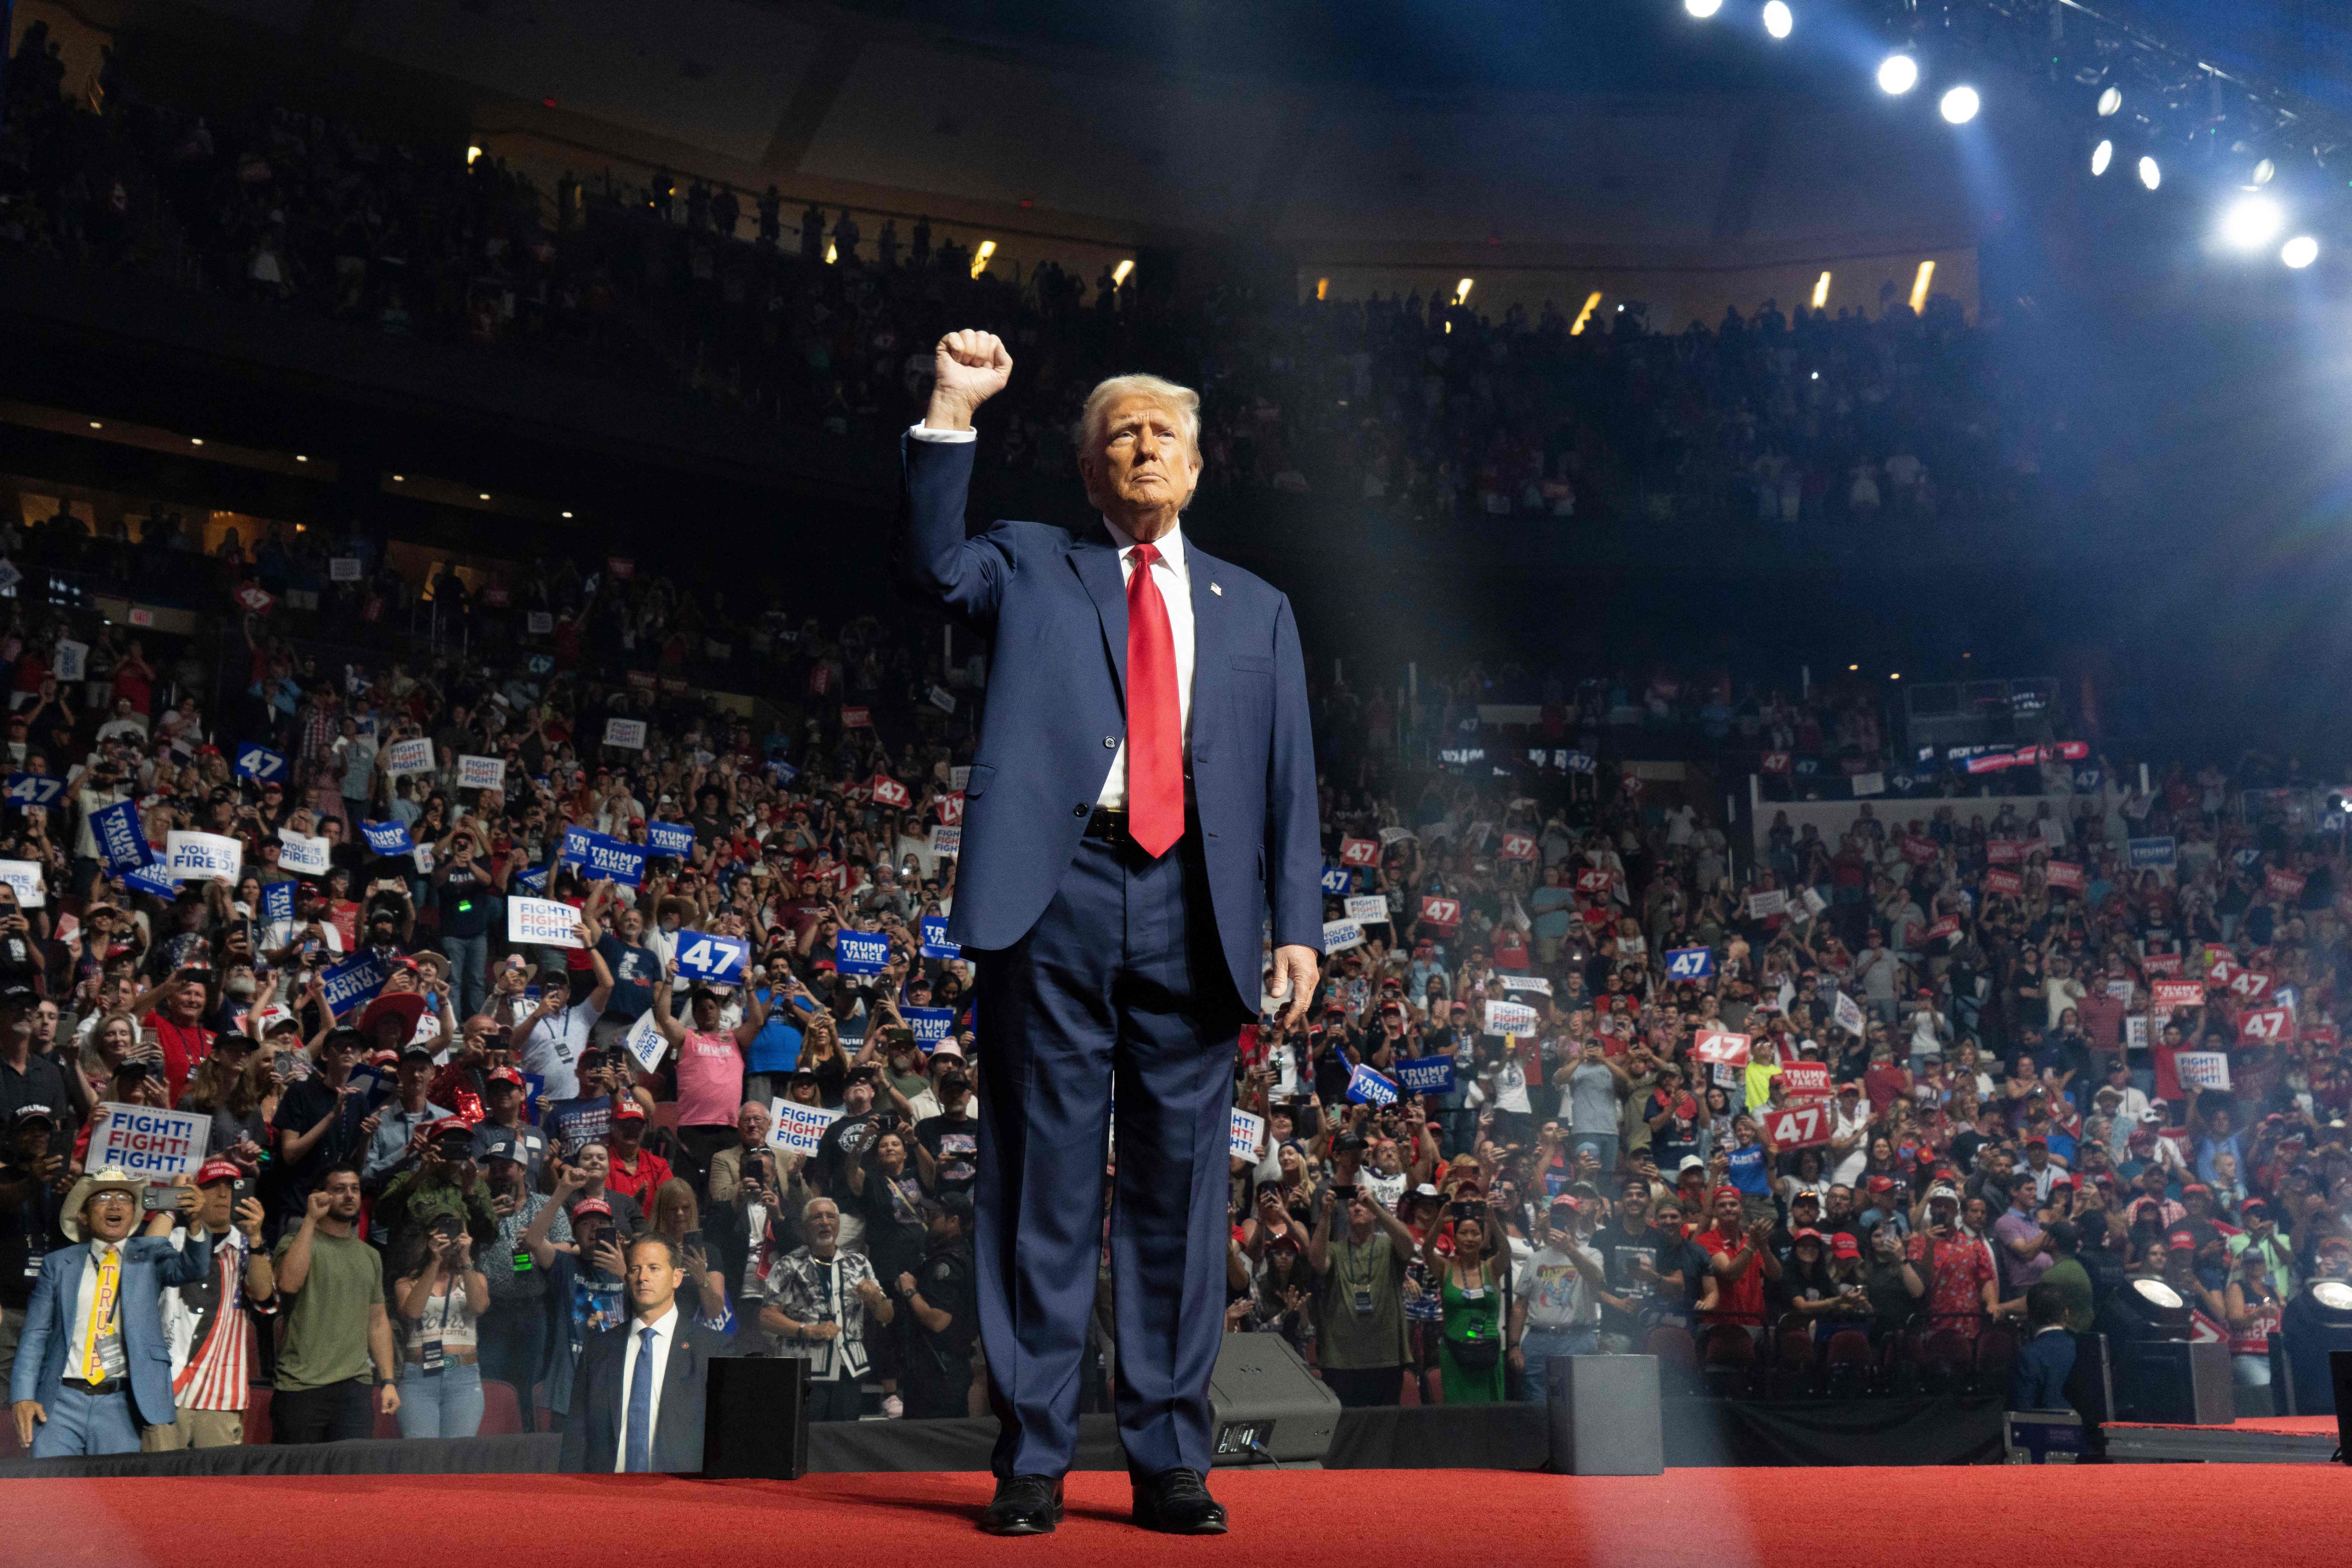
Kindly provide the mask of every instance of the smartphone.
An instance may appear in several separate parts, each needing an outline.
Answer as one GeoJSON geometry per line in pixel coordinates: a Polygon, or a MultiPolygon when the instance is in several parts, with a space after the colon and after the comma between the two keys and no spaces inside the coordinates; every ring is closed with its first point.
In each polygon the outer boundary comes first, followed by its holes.
{"type": "Polygon", "coordinates": [[[703,1233],[700,1229],[688,1231],[682,1239],[681,1246],[683,1250],[693,1250],[702,1248],[704,1245],[703,1233]]]}
{"type": "Polygon", "coordinates": [[[178,1189],[169,1184],[149,1183],[142,1189],[142,1210],[148,1214],[174,1211],[178,1208],[178,1189]]]}

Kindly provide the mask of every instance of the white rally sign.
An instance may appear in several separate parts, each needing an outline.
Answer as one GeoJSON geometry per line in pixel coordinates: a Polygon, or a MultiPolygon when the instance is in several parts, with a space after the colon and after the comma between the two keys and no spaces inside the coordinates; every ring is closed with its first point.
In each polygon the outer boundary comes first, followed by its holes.
{"type": "Polygon", "coordinates": [[[508,937],[510,942],[521,944],[577,949],[583,947],[576,931],[580,918],[577,910],[559,901],[526,897],[509,897],[508,900],[508,937]]]}

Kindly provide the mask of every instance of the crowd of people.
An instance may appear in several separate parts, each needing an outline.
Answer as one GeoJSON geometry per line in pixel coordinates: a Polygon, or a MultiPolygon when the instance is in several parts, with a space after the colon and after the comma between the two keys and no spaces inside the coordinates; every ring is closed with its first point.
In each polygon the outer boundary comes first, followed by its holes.
{"type": "MultiPolygon", "coordinates": [[[[421,644],[331,666],[235,594],[260,583],[261,561],[220,563],[234,676],[20,594],[3,640],[12,773],[0,833],[0,1303],[23,1441],[120,1444],[114,1417],[52,1426],[33,1304],[45,1259],[110,1232],[163,1308],[174,1409],[131,1384],[147,1447],[239,1441],[257,1400],[274,1440],[472,1434],[509,1392],[517,1426],[567,1418],[579,1348],[619,1320],[635,1240],[666,1237],[698,1334],[811,1362],[819,1418],[978,1412],[969,1230],[974,1139],[970,967],[943,940],[984,658],[954,663],[919,618],[834,625],[779,598],[760,611],[761,721],[685,679],[707,594],[657,574],[518,564],[505,623],[460,658],[421,644]],[[110,1124],[143,1108],[202,1119],[204,1152],[165,1183],[111,1165],[110,1124]],[[509,910],[542,899],[564,911],[518,940],[509,910]]],[[[1234,1157],[1228,1328],[1285,1335],[1349,1405],[1538,1397],[1544,1356],[1655,1348],[1655,1335],[1979,1337],[2063,1289],[2071,1325],[2130,1278],[2164,1278],[2255,1384],[2281,1304],[2305,1279],[2352,1272],[2352,1079],[2338,1063],[2341,818],[2273,759],[2164,774],[2144,794],[2119,770],[2054,773],[2036,813],[1888,800],[1831,838],[1770,820],[1751,847],[1694,802],[1616,771],[1603,721],[1594,773],[1546,749],[1506,777],[1423,754],[1412,738],[1462,721],[1486,675],[1470,670],[1398,713],[1316,681],[1332,951],[1307,1023],[1246,1032],[1235,1078],[1247,1151],[1234,1157]]],[[[1606,721],[1626,682],[1549,680],[1606,721]]],[[[1800,741],[1825,752],[1874,741],[1853,714],[1800,741]]],[[[1118,1347],[1098,1335],[1087,1375],[1106,1399],[1118,1347]]],[[[328,582],[359,604],[384,588],[380,549],[360,584],[328,582]]]]}
{"type": "MultiPolygon", "coordinates": [[[[818,1419],[943,1417],[982,1410],[970,1238],[976,1144],[971,967],[944,937],[987,655],[913,613],[844,619],[815,582],[698,583],[625,558],[520,562],[497,581],[407,580],[362,529],[203,542],[170,515],[100,538],[70,514],[8,521],[0,549],[25,568],[0,643],[9,776],[0,822],[0,1355],[18,1441],[43,1454],[410,1435],[578,1425],[583,1349],[631,1311],[639,1268],[657,1253],[696,1342],[808,1361],[818,1419]],[[222,658],[47,599],[49,573],[173,590],[217,626],[222,658]]],[[[2352,1086],[2332,1008],[2352,943],[2338,886],[2346,818],[2273,758],[2153,774],[2058,752],[2031,813],[1891,795],[1831,835],[1780,818],[1738,839],[1709,799],[1617,768],[1625,727],[1691,724],[1790,779],[1895,763],[1887,715],[1862,692],[1506,667],[1422,675],[1426,692],[1311,681],[1324,834],[1327,974],[1304,1023],[1246,1030],[1236,1064],[1226,1326],[1284,1336],[1348,1405],[1538,1399],[1547,1357],[1723,1342],[1999,1341],[2011,1326],[2084,1328],[2129,1280],[2161,1278],[2258,1385],[2283,1304],[2306,1279],[2352,1276],[2352,1086]],[[1506,699],[1538,710],[1507,738],[1478,711],[1506,699]]],[[[1446,300],[1174,305],[1108,279],[977,277],[954,247],[803,213],[657,175],[648,194],[563,187],[550,205],[502,168],[280,112],[233,127],[108,88],[102,113],[60,101],[34,47],[0,136],[0,242],[414,334],[546,344],[619,375],[656,360],[702,390],[851,440],[884,441],[948,314],[997,312],[1025,368],[989,429],[984,460],[1067,479],[1067,415],[1100,367],[1158,358],[1206,385],[1211,483],[1352,497],[1415,515],[1576,516],[1699,499],[1790,526],[2027,501],[2042,477],[2032,406],[1953,310],[1756,317],[1659,336],[1630,311],[1581,333],[1558,311],[1491,322],[1446,300]]],[[[1118,1349],[1100,1311],[1086,1376],[1105,1401],[1118,1349]]]]}
{"type": "Polygon", "coordinates": [[[1969,322],[1948,297],[1915,310],[1891,292],[1865,309],[1759,308],[1673,332],[1652,331],[1641,301],[1618,301],[1588,323],[1569,301],[1488,315],[1440,292],[1295,301],[1234,284],[1183,303],[1135,275],[1085,277],[1055,262],[978,270],[965,245],[932,237],[929,221],[835,211],[655,171],[640,184],[565,174],[546,191],[489,153],[374,135],[350,122],[278,109],[230,114],[149,101],[109,63],[93,108],[66,99],[38,23],[20,44],[0,150],[0,246],[341,319],[363,331],[492,345],[634,385],[661,384],[792,427],[815,450],[873,450],[927,374],[930,346],[950,324],[986,321],[1023,358],[991,461],[1050,482],[1072,472],[1065,435],[1085,389],[1108,374],[1149,364],[1205,392],[1207,486],[1325,498],[1407,524],[1488,517],[1666,521],[1685,515],[1824,541],[1897,520],[2010,518],[2050,491],[2078,494],[2094,438],[2064,387],[2023,380],[1999,321],[1969,322]]]}

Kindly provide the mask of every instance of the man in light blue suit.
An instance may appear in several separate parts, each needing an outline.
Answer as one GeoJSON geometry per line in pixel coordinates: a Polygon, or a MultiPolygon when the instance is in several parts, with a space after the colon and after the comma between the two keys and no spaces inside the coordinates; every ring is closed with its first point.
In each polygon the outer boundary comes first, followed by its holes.
{"type": "Polygon", "coordinates": [[[1322,925],[1317,784],[1298,630],[1285,595],[1186,540],[1178,521],[1200,479],[1198,395],[1152,376],[1114,377],[1088,397],[1078,432],[1079,466],[1099,521],[1080,531],[1009,521],[968,539],[964,516],[975,448],[972,413],[1009,380],[1013,361],[993,335],[960,331],[940,341],[926,417],[902,441],[907,501],[903,563],[914,585],[993,641],[982,735],[968,777],[950,936],[977,962],[980,1150],[975,1197],[979,1324],[1000,1431],[993,1458],[999,1489],[980,1524],[995,1534],[1052,1531],[1076,1441],[1080,1368],[1102,1235],[1103,1163],[1115,1097],[1117,1170],[1110,1236],[1118,1342],[1116,1405],[1139,1525],[1176,1533],[1220,1533],[1227,1521],[1203,1484],[1212,1457],[1208,1387],[1223,1328],[1229,1132],[1236,1037],[1257,1010],[1270,910],[1276,986],[1296,1018],[1317,984],[1322,925]]]}
{"type": "MultiPolygon", "coordinates": [[[[117,1169],[83,1176],[68,1194],[60,1225],[76,1244],[47,1254],[31,1295],[9,1393],[17,1436],[37,1458],[139,1452],[142,1426],[171,1425],[176,1416],[170,1350],[159,1310],[163,1289],[204,1280],[210,1272],[211,1238],[202,1228],[192,1229],[183,1248],[173,1249],[168,1234],[130,1235],[141,1215],[142,1183],[117,1169]]],[[[191,1207],[195,1189],[185,1185],[184,1205],[191,1207]]],[[[169,1231],[168,1215],[157,1228],[169,1231]]]]}

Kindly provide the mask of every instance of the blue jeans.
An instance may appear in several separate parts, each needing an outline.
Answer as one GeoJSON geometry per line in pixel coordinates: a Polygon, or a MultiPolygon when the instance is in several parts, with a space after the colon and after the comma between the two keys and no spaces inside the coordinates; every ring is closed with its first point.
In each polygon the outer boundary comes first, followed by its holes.
{"type": "Polygon", "coordinates": [[[488,952],[488,937],[486,933],[469,937],[443,936],[439,942],[440,951],[450,960],[452,1001],[457,1016],[461,1023],[483,1010],[488,995],[487,968],[488,952]]]}
{"type": "Polygon", "coordinates": [[[1551,1357],[1597,1354],[1599,1341],[1598,1328],[1570,1331],[1546,1331],[1530,1328],[1524,1331],[1520,1344],[1525,1369],[1522,1384],[1522,1402],[1540,1404],[1547,1402],[1549,1379],[1546,1363],[1551,1357]]]}
{"type": "Polygon", "coordinates": [[[446,1363],[440,1373],[428,1375],[419,1365],[404,1363],[399,1389],[401,1402],[396,1416],[403,1438],[476,1436],[483,1416],[484,1403],[479,1365],[446,1363]]]}

